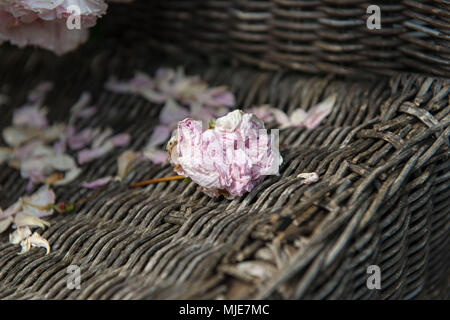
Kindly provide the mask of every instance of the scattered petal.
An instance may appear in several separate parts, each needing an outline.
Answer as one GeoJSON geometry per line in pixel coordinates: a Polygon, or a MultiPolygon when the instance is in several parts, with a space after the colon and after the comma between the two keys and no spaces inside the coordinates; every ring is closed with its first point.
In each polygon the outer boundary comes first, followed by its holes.
{"type": "Polygon", "coordinates": [[[337,95],[338,94],[333,94],[325,100],[312,108],[308,111],[304,123],[307,128],[310,129],[317,127],[323,119],[329,115],[336,101],[337,95]]]}
{"type": "Polygon", "coordinates": [[[169,98],[161,111],[159,118],[161,123],[166,125],[171,123],[180,121],[185,118],[189,116],[189,111],[185,108],[181,107],[176,101],[170,98],[169,98]]]}
{"type": "Polygon", "coordinates": [[[23,240],[28,237],[31,236],[32,233],[29,227],[19,227],[12,233],[10,233],[9,238],[9,242],[12,244],[18,244],[23,240]]]}
{"type": "Polygon", "coordinates": [[[67,142],[71,150],[78,150],[83,148],[87,146],[92,140],[95,134],[96,134],[95,130],[94,130],[90,128],[87,128],[75,134],[68,137],[68,141],[67,142]]]}
{"type": "Polygon", "coordinates": [[[114,133],[112,129],[108,127],[96,136],[92,143],[91,148],[94,149],[95,149],[103,145],[113,134],[114,133]]]}
{"type": "Polygon", "coordinates": [[[45,108],[41,108],[37,106],[32,105],[30,106],[27,105],[14,111],[13,116],[13,120],[12,122],[14,126],[23,126],[31,128],[40,129],[44,128],[48,126],[47,117],[46,119],[47,111],[45,108]]]}
{"type": "Polygon", "coordinates": [[[26,237],[20,242],[21,250],[19,253],[19,255],[23,254],[29,251],[30,251],[31,247],[31,241],[30,237],[26,237]]]}
{"type": "Polygon", "coordinates": [[[37,86],[29,93],[28,97],[28,101],[32,103],[38,103],[43,101],[48,92],[52,90],[54,86],[52,82],[47,81],[41,83],[37,86]]]}
{"type": "Polygon", "coordinates": [[[38,217],[42,217],[47,216],[53,214],[53,209],[45,209],[47,207],[54,204],[56,198],[55,194],[52,189],[51,189],[46,185],[44,185],[35,193],[31,196],[22,198],[22,208],[23,212],[30,216],[38,217]]]}
{"type": "Polygon", "coordinates": [[[167,152],[165,151],[160,150],[153,148],[149,148],[151,149],[145,149],[143,152],[144,157],[148,159],[154,163],[155,164],[161,164],[165,163],[169,160],[169,156],[167,152]]]}
{"type": "Polygon", "coordinates": [[[123,147],[127,146],[130,142],[131,141],[131,137],[130,134],[126,133],[121,133],[123,134],[120,134],[113,136],[110,140],[115,147],[123,147]]]}
{"type": "Polygon", "coordinates": [[[165,125],[157,125],[153,131],[148,143],[147,142],[146,148],[152,148],[158,145],[162,144],[166,142],[170,136],[170,130],[169,126],[165,125]]]}
{"type": "Polygon", "coordinates": [[[303,181],[304,184],[311,184],[317,182],[319,179],[319,175],[315,172],[311,172],[313,173],[302,173],[298,175],[297,174],[297,178],[301,178],[305,179],[303,181]]]}
{"type": "Polygon", "coordinates": [[[119,156],[117,160],[118,168],[118,172],[117,176],[119,180],[120,181],[124,179],[125,177],[131,170],[137,161],[140,155],[140,154],[137,153],[129,150],[123,153],[119,156]]]}
{"type": "Polygon", "coordinates": [[[216,120],[214,128],[203,131],[202,123],[188,118],[180,122],[167,146],[169,153],[169,160],[178,174],[190,178],[202,187],[202,191],[210,196],[215,197],[221,194],[231,199],[250,191],[257,185],[264,175],[277,174],[282,161],[279,151],[274,144],[277,141],[265,133],[264,123],[251,114],[236,110],[216,120]]]}
{"type": "Polygon", "coordinates": [[[0,219],[4,219],[4,218],[12,216],[16,214],[21,211],[22,207],[22,203],[20,199],[19,201],[17,201],[6,210],[2,212],[0,212],[0,219]]]}
{"type": "Polygon", "coordinates": [[[78,178],[82,171],[81,169],[77,167],[70,170],[65,173],[64,178],[53,183],[54,186],[57,186],[66,185],[72,182],[78,178]]]}
{"type": "Polygon", "coordinates": [[[2,132],[4,141],[10,146],[13,147],[18,147],[23,144],[38,136],[40,132],[36,129],[29,128],[9,127],[5,127],[2,132]]]}
{"type": "Polygon", "coordinates": [[[20,213],[15,216],[14,220],[14,224],[17,228],[29,226],[27,227],[38,227],[42,229],[46,229],[44,228],[50,226],[50,223],[41,219],[40,218],[27,215],[24,213],[20,213]]]}
{"type": "Polygon", "coordinates": [[[46,254],[49,254],[50,252],[50,246],[47,240],[43,238],[36,232],[34,232],[30,238],[30,242],[32,247],[41,247],[46,249],[46,254]]]}
{"type": "Polygon", "coordinates": [[[106,185],[111,182],[112,178],[111,176],[107,176],[90,182],[86,182],[82,184],[83,187],[87,189],[94,189],[105,186],[106,185]]]}
{"type": "Polygon", "coordinates": [[[84,164],[94,160],[100,158],[110,152],[115,147],[113,143],[109,141],[105,142],[102,146],[95,149],[84,149],[78,153],[78,163],[80,164],[84,164]]]}

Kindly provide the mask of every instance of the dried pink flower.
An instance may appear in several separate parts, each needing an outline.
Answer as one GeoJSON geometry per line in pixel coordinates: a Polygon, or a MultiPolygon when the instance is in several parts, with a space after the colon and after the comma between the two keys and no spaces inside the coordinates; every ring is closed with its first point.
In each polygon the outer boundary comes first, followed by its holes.
{"type": "Polygon", "coordinates": [[[261,180],[264,175],[278,174],[279,167],[282,162],[282,158],[276,145],[277,140],[274,134],[268,135],[262,122],[252,114],[244,113],[240,110],[236,110],[226,115],[217,119],[212,129],[203,130],[201,122],[189,118],[182,121],[178,124],[178,128],[173,134],[167,146],[169,153],[169,160],[178,174],[190,178],[196,183],[200,185],[205,193],[213,197],[217,197],[221,194],[230,199],[250,191],[261,180]]]}

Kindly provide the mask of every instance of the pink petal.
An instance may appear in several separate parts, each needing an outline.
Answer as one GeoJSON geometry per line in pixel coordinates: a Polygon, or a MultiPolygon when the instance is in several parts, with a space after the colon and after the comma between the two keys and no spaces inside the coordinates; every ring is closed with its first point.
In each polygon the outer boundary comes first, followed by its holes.
{"type": "Polygon", "coordinates": [[[93,138],[94,132],[91,128],[87,128],[74,135],[68,137],[68,144],[71,149],[73,150],[77,150],[82,148],[86,146],[91,142],[93,138]]]}
{"type": "Polygon", "coordinates": [[[312,108],[307,112],[306,118],[304,122],[306,127],[310,129],[317,127],[323,119],[327,117],[330,113],[336,101],[337,95],[333,94],[325,100],[312,108]]]}
{"type": "Polygon", "coordinates": [[[81,150],[78,154],[78,163],[81,164],[87,163],[96,159],[100,158],[108,153],[112,150],[114,149],[114,144],[110,142],[107,142],[100,147],[93,149],[85,149],[81,150]]]}
{"type": "Polygon", "coordinates": [[[130,134],[126,133],[121,133],[123,134],[120,134],[113,136],[110,140],[114,146],[119,147],[123,147],[127,146],[130,142],[131,141],[131,137],[130,134]]]}
{"type": "Polygon", "coordinates": [[[286,126],[290,126],[291,124],[291,122],[289,118],[282,110],[274,108],[270,108],[270,110],[273,114],[275,118],[275,121],[283,127],[286,126]]]}
{"type": "Polygon", "coordinates": [[[32,205],[44,207],[50,205],[54,204],[56,199],[55,194],[52,189],[47,186],[43,186],[35,193],[32,196],[23,198],[24,203],[22,207],[23,212],[27,215],[35,217],[42,217],[47,216],[53,214],[53,209],[47,210],[42,210],[32,206],[32,205]]]}
{"type": "Polygon", "coordinates": [[[208,89],[199,96],[199,100],[204,104],[210,107],[217,107],[224,106],[229,107],[234,106],[235,102],[235,98],[233,94],[229,91],[227,89],[224,85],[220,87],[217,87],[208,89]]]}
{"type": "Polygon", "coordinates": [[[307,114],[303,109],[299,108],[299,109],[294,110],[290,116],[291,125],[294,126],[303,126],[307,118],[307,114]]]}
{"type": "Polygon", "coordinates": [[[168,160],[168,154],[167,152],[155,149],[146,149],[148,150],[144,150],[144,156],[155,164],[159,164],[166,163],[168,160]]]}
{"type": "Polygon", "coordinates": [[[23,126],[36,129],[47,128],[48,124],[46,116],[47,112],[45,109],[40,109],[39,106],[25,106],[16,110],[13,115],[13,122],[12,120],[14,126],[23,126]]]}
{"type": "Polygon", "coordinates": [[[86,182],[82,184],[83,187],[89,189],[93,189],[105,186],[106,185],[110,182],[111,182],[112,178],[111,176],[107,176],[90,182],[86,182]]]}
{"type": "Polygon", "coordinates": [[[151,148],[166,142],[168,139],[170,135],[170,130],[169,126],[165,125],[157,125],[153,131],[146,148],[151,148]]]}
{"type": "Polygon", "coordinates": [[[82,110],[77,114],[78,118],[82,118],[83,119],[92,117],[97,111],[97,107],[90,107],[82,110]]]}
{"type": "Polygon", "coordinates": [[[159,118],[162,125],[163,124],[168,124],[182,120],[188,117],[190,113],[189,112],[186,108],[182,107],[176,102],[172,99],[168,99],[165,105],[161,111],[159,118]]]}

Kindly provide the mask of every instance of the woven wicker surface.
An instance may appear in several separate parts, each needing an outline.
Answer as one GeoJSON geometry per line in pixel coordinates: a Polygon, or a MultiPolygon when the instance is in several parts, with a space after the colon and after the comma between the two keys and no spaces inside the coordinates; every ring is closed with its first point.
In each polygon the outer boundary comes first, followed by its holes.
{"type": "Polygon", "coordinates": [[[236,60],[268,69],[279,69],[284,67],[310,73],[332,73],[348,75],[381,74],[391,75],[399,71],[412,71],[450,78],[450,3],[446,0],[429,0],[425,1],[405,0],[401,1],[381,0],[368,1],[364,0],[253,0],[249,1],[197,0],[182,1],[176,0],[165,1],[163,6],[152,7],[147,0],[136,2],[136,10],[125,6],[112,7],[111,10],[134,12],[131,19],[127,15],[126,20],[139,21],[140,17],[148,17],[134,29],[131,22],[124,29],[141,39],[153,38],[157,47],[185,49],[210,54],[226,54],[232,52],[236,60]],[[373,11],[366,11],[370,5],[376,5],[380,9],[381,29],[368,29],[367,22],[373,11]],[[151,27],[147,29],[148,21],[152,21],[151,27]]]}
{"type": "MultiPolygon", "coordinates": [[[[34,249],[23,255],[17,255],[19,249],[9,244],[6,235],[0,236],[0,298],[38,299],[225,298],[381,298],[448,297],[450,163],[448,155],[450,82],[440,79],[406,74],[375,80],[347,80],[330,77],[305,77],[287,72],[265,72],[239,68],[203,67],[201,62],[186,64],[187,72],[199,73],[212,85],[227,84],[236,95],[239,107],[269,103],[286,111],[299,107],[307,109],[330,94],[338,93],[337,105],[330,116],[317,129],[293,128],[280,131],[280,147],[284,160],[280,176],[268,177],[250,193],[236,200],[212,199],[202,194],[195,184],[174,181],[131,190],[125,186],[133,181],[172,175],[170,166],[143,164],[134,169],[123,184],[116,183],[103,190],[95,201],[88,202],[73,213],[53,216],[49,220],[53,225],[42,234],[51,243],[52,252],[46,256],[44,249],[34,249]],[[366,267],[374,264],[380,266],[382,274],[382,290],[368,290],[366,267]],[[69,290],[66,286],[68,265],[78,265],[81,269],[81,290],[69,290]],[[306,187],[296,177],[298,173],[319,172],[320,182],[306,187]],[[258,278],[248,272],[248,266],[259,272],[258,278]]],[[[47,99],[52,120],[67,120],[69,107],[86,88],[94,93],[100,113],[85,122],[85,126],[108,125],[118,132],[128,131],[133,137],[132,149],[139,149],[145,144],[156,122],[160,107],[135,96],[113,94],[101,88],[109,75],[128,77],[137,69],[152,73],[161,63],[147,56],[148,51],[125,52],[96,48],[83,47],[79,52],[59,59],[37,51],[2,50],[0,61],[0,89],[9,91],[14,108],[22,104],[29,89],[42,80],[53,80],[57,86],[47,99]]],[[[86,166],[81,177],[69,186],[56,188],[57,200],[76,201],[89,194],[79,183],[115,173],[118,151],[106,159],[98,160],[86,166]]],[[[2,166],[0,170],[0,204],[4,209],[25,192],[26,183],[15,170],[2,166]]],[[[3,107],[0,128],[10,124],[12,109],[3,107]]]]}

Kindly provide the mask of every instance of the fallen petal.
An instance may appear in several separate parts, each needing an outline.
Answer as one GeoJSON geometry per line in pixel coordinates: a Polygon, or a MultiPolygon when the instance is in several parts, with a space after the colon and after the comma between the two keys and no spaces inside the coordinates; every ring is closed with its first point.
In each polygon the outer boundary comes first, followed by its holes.
{"type": "Polygon", "coordinates": [[[159,118],[161,123],[162,124],[166,124],[166,125],[171,123],[180,121],[188,117],[190,113],[187,109],[181,106],[174,100],[170,98],[169,98],[161,111],[159,118]]]}
{"type": "Polygon", "coordinates": [[[304,179],[303,182],[305,184],[311,184],[317,182],[319,179],[319,175],[315,172],[311,172],[313,173],[302,173],[298,175],[297,174],[297,178],[301,178],[304,179]]]}
{"type": "Polygon", "coordinates": [[[53,183],[53,185],[57,186],[66,185],[72,182],[76,179],[78,178],[82,171],[82,169],[77,167],[70,170],[65,173],[64,178],[53,183]]]}
{"type": "Polygon", "coordinates": [[[145,149],[143,153],[146,158],[150,160],[155,164],[160,164],[164,163],[168,161],[168,154],[167,152],[156,149],[145,149]]]}
{"type": "Polygon", "coordinates": [[[46,254],[49,254],[50,252],[50,246],[47,240],[43,238],[36,232],[34,232],[30,238],[30,240],[31,246],[36,247],[41,247],[46,249],[46,254]]]}
{"type": "Polygon", "coordinates": [[[31,128],[11,127],[7,127],[2,131],[4,141],[10,146],[13,147],[17,147],[34,138],[38,136],[39,136],[40,131],[36,129],[31,128]]]}
{"type": "Polygon", "coordinates": [[[22,201],[20,200],[18,201],[17,201],[6,210],[2,212],[0,212],[0,219],[5,219],[3,218],[9,217],[14,215],[22,210],[22,201]]]}
{"type": "Polygon", "coordinates": [[[105,186],[106,185],[111,182],[112,178],[111,176],[107,176],[90,182],[86,182],[82,184],[83,187],[87,189],[93,189],[105,186]]]}
{"type": "Polygon", "coordinates": [[[153,131],[148,143],[147,142],[146,148],[151,148],[166,142],[170,136],[170,130],[169,126],[165,125],[157,125],[153,131]]]}
{"type": "Polygon", "coordinates": [[[50,223],[39,218],[38,217],[30,216],[25,213],[20,213],[15,216],[14,220],[14,224],[17,228],[29,226],[27,227],[37,227],[43,229],[44,229],[49,226],[50,226],[50,223]]]}
{"type": "Polygon", "coordinates": [[[19,255],[23,254],[27,252],[31,249],[31,242],[30,237],[27,237],[20,242],[21,250],[19,253],[19,255]]]}
{"type": "Polygon", "coordinates": [[[135,164],[140,154],[137,153],[129,150],[123,153],[119,156],[117,160],[118,166],[118,172],[117,176],[120,181],[125,178],[125,177],[131,170],[135,164]]]}
{"type": "Polygon", "coordinates": [[[110,140],[115,147],[122,147],[126,146],[130,143],[131,139],[131,138],[130,134],[126,133],[121,133],[123,134],[120,134],[113,136],[110,140]]]}
{"type": "Polygon", "coordinates": [[[327,117],[330,113],[336,101],[337,95],[338,94],[334,94],[330,96],[327,99],[310,109],[307,113],[304,123],[307,128],[310,129],[317,127],[323,119],[327,117]]]}
{"type": "Polygon", "coordinates": [[[290,116],[290,121],[292,126],[303,126],[307,118],[307,114],[303,109],[299,108],[299,109],[294,110],[290,116]]]}
{"type": "Polygon", "coordinates": [[[31,235],[32,233],[29,227],[19,227],[12,233],[10,233],[9,238],[9,242],[12,244],[18,244],[23,240],[31,235]]]}
{"type": "Polygon", "coordinates": [[[38,106],[29,106],[27,105],[23,107],[16,110],[13,114],[13,120],[12,122],[14,126],[22,126],[39,129],[47,127],[48,124],[46,116],[47,114],[47,109],[42,109],[38,106]]]}

